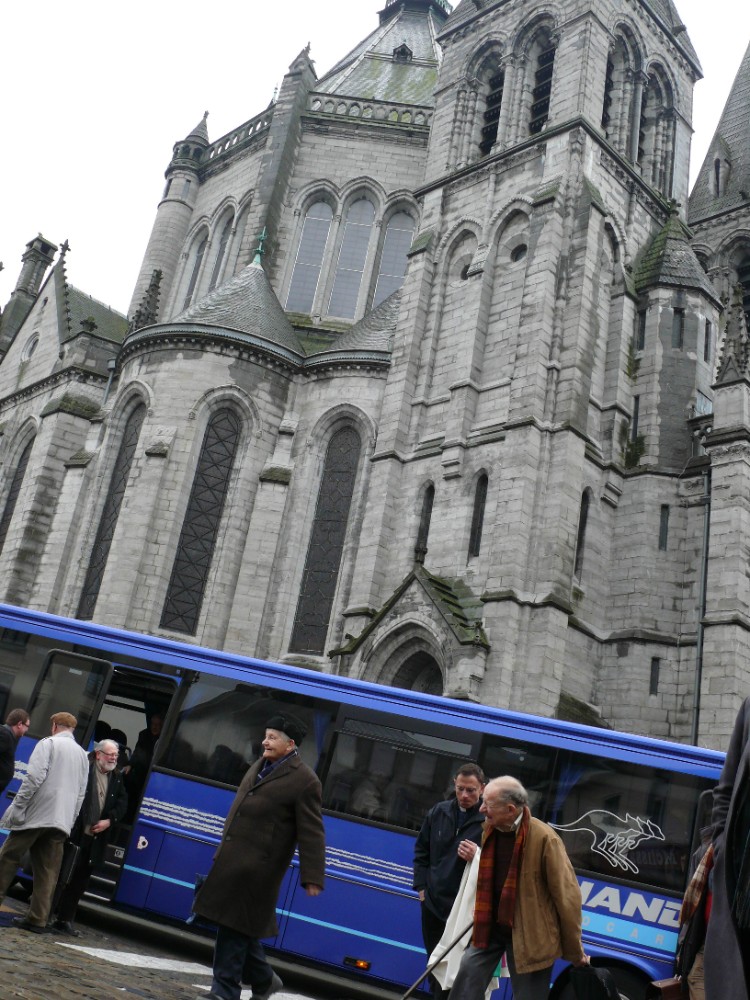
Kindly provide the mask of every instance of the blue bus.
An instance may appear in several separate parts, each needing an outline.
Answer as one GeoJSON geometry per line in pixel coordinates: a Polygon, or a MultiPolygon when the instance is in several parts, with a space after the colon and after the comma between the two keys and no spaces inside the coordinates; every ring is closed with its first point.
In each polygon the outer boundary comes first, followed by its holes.
{"type": "MultiPolygon", "coordinates": [[[[425,967],[417,894],[412,889],[413,839],[428,808],[451,791],[458,763],[475,760],[489,776],[513,774],[529,789],[532,812],[558,829],[578,874],[583,896],[585,948],[595,962],[613,970],[623,998],[641,1000],[648,982],[672,974],[681,899],[710,791],[720,772],[723,757],[717,752],[367,683],[0,604],[0,716],[13,707],[28,707],[33,724],[19,745],[16,777],[4,795],[13,796],[36,741],[48,734],[48,719],[55,711],[70,710],[78,717],[77,740],[88,748],[99,719],[120,730],[129,744],[159,716],[161,735],[138,783],[131,783],[129,814],[104,868],[91,883],[90,894],[116,908],[161,922],[185,922],[190,916],[196,878],[207,872],[237,785],[259,752],[266,719],[291,710],[309,726],[300,754],[321,776],[326,830],[326,891],[312,899],[301,889],[296,858],[289,868],[278,902],[279,934],[267,943],[270,953],[398,990],[416,980],[425,967]]],[[[551,996],[570,1000],[569,969],[557,963],[551,996]]],[[[511,996],[508,980],[502,980],[494,1000],[511,996]]]]}

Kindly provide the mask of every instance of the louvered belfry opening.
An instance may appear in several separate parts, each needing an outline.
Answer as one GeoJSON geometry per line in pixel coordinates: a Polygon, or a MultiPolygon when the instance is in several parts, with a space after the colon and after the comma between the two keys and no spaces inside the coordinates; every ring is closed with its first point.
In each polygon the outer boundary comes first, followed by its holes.
{"type": "Polygon", "coordinates": [[[530,135],[537,134],[542,130],[548,119],[556,47],[549,39],[539,53],[535,75],[535,84],[532,94],[531,118],[529,126],[530,135]]]}
{"type": "Polygon", "coordinates": [[[497,71],[488,82],[489,91],[486,101],[486,107],[483,117],[485,123],[481,131],[482,139],[480,143],[480,149],[483,155],[487,155],[492,148],[497,138],[498,126],[502,103],[504,87],[504,71],[497,71]]]}

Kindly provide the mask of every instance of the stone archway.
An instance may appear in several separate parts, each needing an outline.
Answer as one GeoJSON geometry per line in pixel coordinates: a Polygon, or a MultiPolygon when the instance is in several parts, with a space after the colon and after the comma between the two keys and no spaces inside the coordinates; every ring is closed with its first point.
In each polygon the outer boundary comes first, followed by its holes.
{"type": "Polygon", "coordinates": [[[391,682],[393,686],[431,695],[441,696],[444,690],[442,673],[439,665],[434,657],[425,650],[418,650],[407,657],[397,670],[391,682]]]}

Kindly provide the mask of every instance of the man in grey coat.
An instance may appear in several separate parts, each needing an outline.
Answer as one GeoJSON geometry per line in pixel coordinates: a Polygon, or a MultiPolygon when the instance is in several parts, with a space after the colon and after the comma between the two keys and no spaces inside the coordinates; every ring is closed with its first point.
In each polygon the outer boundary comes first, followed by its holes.
{"type": "Polygon", "coordinates": [[[325,856],[320,782],[315,774],[299,757],[296,749],[307,731],[301,721],[288,715],[271,717],[266,725],[262,759],[253,764],[243,779],[228,814],[213,865],[197,895],[194,909],[197,914],[218,926],[214,955],[212,989],[205,1000],[240,1000],[242,982],[252,986],[254,1000],[265,1000],[281,987],[281,981],[269,966],[259,939],[277,934],[275,908],[281,883],[298,845],[300,881],[308,896],[317,896],[323,888],[325,856]]]}
{"type": "Polygon", "coordinates": [[[705,1000],[747,1000],[750,996],[750,698],[746,698],[738,713],[721,775],[713,794],[714,802],[712,816],[714,855],[712,902],[704,949],[705,1000]]]}
{"type": "Polygon", "coordinates": [[[11,830],[0,852],[0,903],[14,879],[23,854],[29,850],[34,879],[33,892],[27,917],[13,919],[14,926],[37,933],[45,933],[55,887],[61,863],[64,843],[78,814],[85,794],[88,776],[88,758],[86,752],[75,742],[74,731],[78,721],[69,713],[61,712],[51,716],[51,736],[41,740],[34,749],[29,760],[27,773],[12,803],[0,820],[1,827],[11,830]]]}

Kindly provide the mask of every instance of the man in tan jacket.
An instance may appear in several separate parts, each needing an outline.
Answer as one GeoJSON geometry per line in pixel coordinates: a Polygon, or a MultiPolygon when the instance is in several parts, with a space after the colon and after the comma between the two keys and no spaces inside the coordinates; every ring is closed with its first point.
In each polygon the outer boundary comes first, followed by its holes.
{"type": "Polygon", "coordinates": [[[530,816],[527,792],[516,779],[505,775],[486,784],[481,810],[486,816],[479,868],[472,943],[465,953],[450,993],[450,1000],[481,1000],[500,959],[506,953],[514,1000],[546,1000],[549,990],[552,965],[560,957],[579,967],[589,963],[581,942],[581,892],[574,872],[559,836],[546,824],[530,816]]]}

